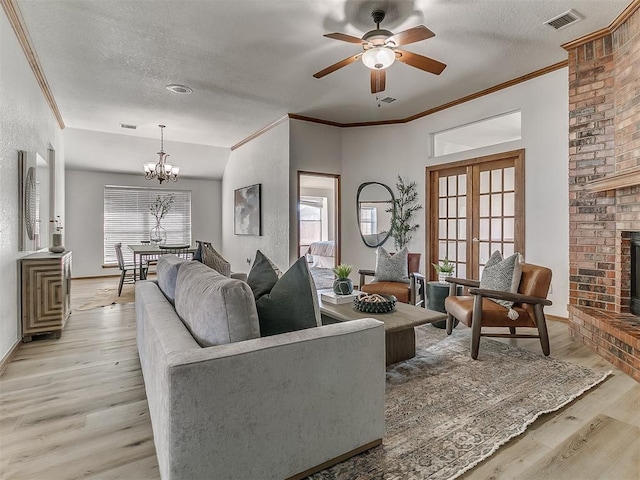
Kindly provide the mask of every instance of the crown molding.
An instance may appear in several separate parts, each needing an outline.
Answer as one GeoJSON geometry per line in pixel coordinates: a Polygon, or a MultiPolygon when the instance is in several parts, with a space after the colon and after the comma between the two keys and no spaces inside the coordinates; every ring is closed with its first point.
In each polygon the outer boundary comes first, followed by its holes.
{"type": "Polygon", "coordinates": [[[611,34],[623,23],[629,19],[640,7],[640,0],[632,0],[632,1],[609,26],[596,31],[574,40],[561,45],[567,51],[572,50],[580,46],[611,34]]]}
{"type": "Polygon", "coordinates": [[[56,119],[58,124],[61,129],[65,129],[65,124],[49,86],[35,51],[33,47],[22,16],[15,0],[0,0],[0,2],[13,29],[20,45],[33,72],[39,86],[56,119]]]}
{"type": "Polygon", "coordinates": [[[278,119],[257,131],[240,141],[231,147],[230,150],[233,151],[272,129],[288,119],[288,115],[284,115],[284,116],[278,119]]]}

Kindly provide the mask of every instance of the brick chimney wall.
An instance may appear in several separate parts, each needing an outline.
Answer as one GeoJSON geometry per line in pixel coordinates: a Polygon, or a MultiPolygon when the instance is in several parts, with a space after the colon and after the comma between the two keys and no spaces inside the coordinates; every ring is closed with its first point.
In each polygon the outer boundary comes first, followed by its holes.
{"type": "Polygon", "coordinates": [[[570,222],[569,255],[570,262],[569,317],[571,333],[616,365],[640,380],[640,319],[630,314],[630,231],[640,231],[640,184],[598,191],[583,190],[584,186],[593,181],[634,171],[640,167],[640,13],[638,9],[610,34],[568,49],[569,81],[569,167],[570,222]]]}

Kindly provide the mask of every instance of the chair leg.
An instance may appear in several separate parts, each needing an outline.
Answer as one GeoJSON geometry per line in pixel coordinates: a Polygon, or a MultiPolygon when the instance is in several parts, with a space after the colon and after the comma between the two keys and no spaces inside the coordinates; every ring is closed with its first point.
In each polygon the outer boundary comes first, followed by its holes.
{"type": "Polygon", "coordinates": [[[446,333],[447,335],[451,335],[453,329],[454,321],[455,320],[451,314],[449,314],[447,315],[446,326],[446,333]]]}
{"type": "Polygon", "coordinates": [[[477,359],[479,351],[479,347],[481,334],[482,318],[482,311],[483,297],[480,295],[474,295],[474,301],[472,319],[471,353],[471,359],[477,359]]]}
{"type": "Polygon", "coordinates": [[[510,334],[515,335],[516,333],[516,327],[508,327],[510,332],[510,334]]]}
{"type": "Polygon", "coordinates": [[[546,357],[550,355],[550,347],[548,333],[546,324],[546,320],[543,311],[543,306],[539,304],[534,305],[535,319],[537,324],[538,330],[540,336],[540,340],[543,353],[546,357]]]}
{"type": "Polygon", "coordinates": [[[118,296],[121,296],[121,293],[125,277],[126,273],[126,270],[122,270],[121,273],[118,290],[118,296]]]}

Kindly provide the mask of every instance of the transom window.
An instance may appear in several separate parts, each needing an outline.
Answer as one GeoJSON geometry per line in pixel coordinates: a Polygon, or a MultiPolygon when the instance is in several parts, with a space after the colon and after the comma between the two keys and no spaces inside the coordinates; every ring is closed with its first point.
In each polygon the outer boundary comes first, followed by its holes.
{"type": "Polygon", "coordinates": [[[142,241],[148,241],[150,230],[156,225],[156,220],[150,211],[149,207],[158,196],[162,197],[173,194],[174,202],[170,210],[161,221],[161,226],[167,231],[166,244],[191,244],[191,191],[107,185],[104,189],[104,240],[103,261],[105,265],[113,265],[117,264],[114,247],[115,243],[121,242],[123,246],[122,251],[125,262],[133,262],[132,253],[125,245],[132,244],[138,244],[142,241]]]}

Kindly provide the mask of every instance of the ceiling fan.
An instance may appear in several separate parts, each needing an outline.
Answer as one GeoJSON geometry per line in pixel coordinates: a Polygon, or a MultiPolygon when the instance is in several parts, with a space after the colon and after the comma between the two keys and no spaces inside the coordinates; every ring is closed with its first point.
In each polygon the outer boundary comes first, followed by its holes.
{"type": "Polygon", "coordinates": [[[374,10],[371,15],[377,28],[366,33],[360,38],[341,33],[330,33],[323,36],[350,43],[361,44],[363,51],[338,62],[314,74],[314,78],[321,78],[360,59],[371,71],[371,94],[385,91],[386,77],[385,69],[391,65],[396,59],[410,66],[438,75],[446,68],[445,64],[431,58],[399,49],[398,47],[433,37],[436,35],[422,24],[396,34],[384,29],[380,29],[380,23],[385,19],[385,12],[381,10],[374,10]]]}

